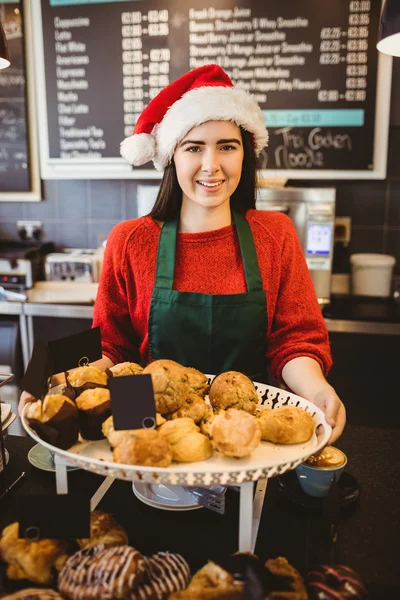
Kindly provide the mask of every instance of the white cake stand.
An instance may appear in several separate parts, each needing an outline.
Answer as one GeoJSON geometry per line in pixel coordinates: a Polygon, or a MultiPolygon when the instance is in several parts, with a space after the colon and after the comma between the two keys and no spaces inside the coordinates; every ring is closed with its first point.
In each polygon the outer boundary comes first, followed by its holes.
{"type": "MultiPolygon", "coordinates": [[[[68,450],[62,450],[43,441],[29,426],[25,417],[26,406],[21,418],[23,427],[32,438],[54,453],[57,494],[68,494],[67,466],[72,465],[106,477],[91,500],[91,510],[95,509],[115,479],[129,480],[155,484],[204,487],[213,485],[236,486],[240,488],[239,533],[239,552],[254,552],[267,484],[268,478],[280,475],[295,467],[326,445],[331,433],[331,427],[327,424],[323,411],[310,402],[292,393],[272,386],[254,382],[259,398],[259,409],[267,408],[275,409],[285,405],[296,406],[309,413],[313,418],[319,433],[303,444],[281,445],[263,442],[248,457],[237,459],[225,457],[216,452],[208,460],[195,463],[175,463],[169,468],[159,468],[120,464],[113,463],[110,447],[107,440],[93,441],[80,440],[68,450]]],[[[63,386],[56,386],[50,393],[61,393],[63,386]]],[[[209,376],[210,382],[215,376],[209,376]]]]}

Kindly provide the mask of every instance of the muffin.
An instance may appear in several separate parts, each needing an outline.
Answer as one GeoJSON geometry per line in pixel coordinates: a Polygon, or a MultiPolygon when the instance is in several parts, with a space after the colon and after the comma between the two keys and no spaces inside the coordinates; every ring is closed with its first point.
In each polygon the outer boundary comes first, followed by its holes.
{"type": "Polygon", "coordinates": [[[37,541],[32,541],[18,537],[19,533],[19,525],[17,521],[4,528],[0,540],[0,557],[8,566],[6,572],[8,578],[14,580],[22,580],[26,579],[33,582],[44,585],[52,584],[54,577],[54,569],[58,570],[62,568],[68,557],[68,546],[67,542],[61,540],[47,539],[41,539],[37,541]]]}
{"type": "Polygon", "coordinates": [[[135,430],[115,430],[114,425],[113,416],[111,415],[103,422],[101,427],[103,435],[108,441],[111,447],[111,448],[115,448],[123,439],[127,435],[133,432],[135,430]]]}
{"type": "Polygon", "coordinates": [[[204,416],[199,425],[201,433],[202,433],[208,437],[211,438],[211,426],[214,419],[217,413],[215,413],[213,409],[209,407],[206,412],[204,416]]]}
{"type": "Polygon", "coordinates": [[[58,587],[61,594],[69,600],[125,600],[130,592],[140,581],[144,575],[145,562],[143,556],[135,549],[125,545],[110,548],[106,548],[102,545],[88,547],[77,552],[67,561],[58,578],[58,587]]]}
{"type": "Polygon", "coordinates": [[[194,368],[190,367],[186,367],[186,372],[188,376],[189,386],[189,394],[194,394],[203,398],[204,398],[209,391],[210,387],[207,376],[198,370],[194,368]]]}
{"type": "Polygon", "coordinates": [[[76,399],[76,403],[79,410],[79,425],[81,434],[84,439],[91,440],[98,440],[104,437],[102,430],[102,424],[111,414],[111,402],[109,389],[104,388],[94,388],[83,391],[76,399]]]}
{"type": "Polygon", "coordinates": [[[173,460],[179,462],[196,462],[206,460],[212,456],[213,450],[209,439],[204,434],[200,433],[199,429],[195,424],[193,420],[189,418],[179,418],[179,419],[168,421],[160,427],[159,432],[170,444],[172,451],[173,460]]]}
{"type": "Polygon", "coordinates": [[[257,419],[261,426],[263,440],[279,444],[289,444],[304,443],[310,439],[315,429],[315,424],[312,416],[300,408],[292,406],[283,406],[283,407],[271,410],[262,410],[259,414],[257,419]]]}
{"type": "Polygon", "coordinates": [[[143,373],[143,367],[136,363],[132,362],[122,362],[124,363],[119,363],[108,369],[106,369],[106,374],[110,377],[117,377],[122,376],[137,375],[143,373]]]}
{"type": "Polygon", "coordinates": [[[74,400],[78,396],[84,391],[88,389],[102,387],[107,387],[108,377],[106,373],[95,367],[89,365],[87,366],[80,367],[65,373],[66,381],[66,387],[63,392],[67,396],[74,400]]]}
{"type": "Polygon", "coordinates": [[[155,399],[156,411],[164,416],[178,410],[183,404],[189,392],[189,382],[186,368],[171,360],[161,359],[153,362],[146,366],[142,373],[151,375],[155,399]]]}
{"type": "Polygon", "coordinates": [[[189,394],[180,408],[176,411],[167,416],[170,419],[174,419],[187,417],[192,419],[196,424],[200,422],[205,416],[207,412],[207,406],[203,398],[197,395],[193,394],[189,394]]]}
{"type": "Polygon", "coordinates": [[[125,545],[128,543],[128,535],[111,514],[97,510],[91,511],[90,520],[90,539],[78,539],[77,542],[81,549],[100,544],[107,547],[125,545]]]}
{"type": "Polygon", "coordinates": [[[30,427],[46,442],[52,445],[65,450],[71,447],[77,442],[79,433],[78,418],[78,409],[74,402],[63,394],[56,394],[52,395],[46,395],[43,401],[39,400],[30,404],[26,410],[25,416],[30,427]]]}
{"type": "Polygon", "coordinates": [[[222,411],[214,418],[211,428],[212,443],[215,449],[225,456],[240,458],[247,456],[260,444],[261,438],[261,428],[256,417],[255,417],[244,411],[230,408],[226,411],[222,411]]]}
{"type": "Polygon", "coordinates": [[[168,442],[157,430],[151,429],[139,429],[131,432],[123,438],[114,450],[113,455],[114,462],[121,464],[125,464],[158,467],[169,467],[172,461],[172,451],[168,442]]]}
{"type": "Polygon", "coordinates": [[[255,414],[259,399],[257,392],[252,381],[247,376],[242,373],[234,371],[228,371],[220,374],[212,381],[209,394],[210,403],[215,410],[226,410],[229,408],[234,408],[239,410],[243,410],[251,414],[255,414]]]}

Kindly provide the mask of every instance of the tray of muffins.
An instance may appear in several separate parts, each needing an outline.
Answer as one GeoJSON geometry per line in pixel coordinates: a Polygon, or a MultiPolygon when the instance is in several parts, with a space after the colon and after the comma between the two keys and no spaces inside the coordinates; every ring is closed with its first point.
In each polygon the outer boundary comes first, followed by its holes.
{"type": "MultiPolygon", "coordinates": [[[[92,366],[83,366],[66,373],[66,384],[52,388],[44,398],[26,405],[22,417],[23,426],[31,437],[69,464],[95,473],[120,479],[162,484],[196,486],[233,485],[279,475],[293,468],[325,446],[331,433],[331,427],[326,423],[323,411],[310,402],[288,391],[252,381],[242,373],[234,371],[223,372],[216,376],[205,374],[193,368],[183,366],[171,360],[155,360],[145,367],[129,362],[117,364],[104,372],[92,366]],[[156,421],[152,429],[117,430],[114,427],[111,398],[108,383],[110,378],[129,376],[139,377],[144,374],[151,375],[156,413],[156,421]]],[[[140,402],[140,398],[127,398],[127,402],[140,402]]]]}

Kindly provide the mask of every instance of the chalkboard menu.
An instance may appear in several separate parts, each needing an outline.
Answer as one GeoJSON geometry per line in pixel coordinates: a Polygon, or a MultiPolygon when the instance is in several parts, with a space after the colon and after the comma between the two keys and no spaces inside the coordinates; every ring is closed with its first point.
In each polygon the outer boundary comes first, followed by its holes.
{"type": "Polygon", "coordinates": [[[10,58],[10,66],[0,71],[0,200],[26,200],[39,199],[39,192],[35,188],[33,171],[35,167],[32,163],[30,145],[30,133],[28,123],[28,104],[26,78],[24,30],[22,16],[22,7],[19,1],[5,2],[0,4],[0,17],[6,36],[10,58]]]}
{"type": "MultiPolygon", "coordinates": [[[[375,46],[380,12],[380,2],[369,0],[336,0],[332,2],[316,2],[312,0],[271,0],[267,3],[256,0],[164,0],[109,1],[99,0],[41,0],[40,18],[43,32],[43,101],[39,105],[48,107],[42,132],[45,137],[47,176],[57,176],[57,168],[71,164],[71,176],[85,176],[85,164],[93,176],[113,176],[123,164],[119,156],[119,143],[130,134],[141,111],[160,89],[190,69],[212,62],[221,65],[235,83],[253,94],[262,108],[270,134],[269,147],[262,152],[262,167],[269,173],[287,174],[293,177],[383,177],[385,170],[390,88],[390,58],[379,57],[375,46]]],[[[137,169],[125,165],[125,176],[138,177],[151,173],[151,164],[137,169]]]]}

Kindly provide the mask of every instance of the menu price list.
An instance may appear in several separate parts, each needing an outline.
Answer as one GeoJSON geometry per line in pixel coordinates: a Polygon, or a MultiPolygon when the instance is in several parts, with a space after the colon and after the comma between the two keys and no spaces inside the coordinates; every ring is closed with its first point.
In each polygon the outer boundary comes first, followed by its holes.
{"type": "Polygon", "coordinates": [[[26,124],[26,93],[23,28],[19,2],[0,4],[0,20],[5,32],[8,45],[11,65],[5,69],[0,71],[0,192],[30,192],[29,152],[28,147],[28,138],[26,124]]]}
{"type": "Polygon", "coordinates": [[[262,155],[262,168],[369,169],[372,163],[376,83],[376,51],[374,46],[379,16],[378,7],[369,0],[341,0],[318,9],[311,0],[299,4],[294,0],[264,6],[254,0],[238,6],[227,0],[219,0],[206,7],[201,0],[190,0],[189,6],[181,1],[153,0],[148,1],[95,3],[51,7],[47,1],[41,0],[45,35],[45,57],[49,123],[50,156],[64,158],[86,157],[118,157],[120,140],[131,134],[138,117],[152,98],[169,83],[190,69],[213,62],[224,68],[236,84],[252,93],[262,108],[271,134],[269,148],[262,155]]]}

